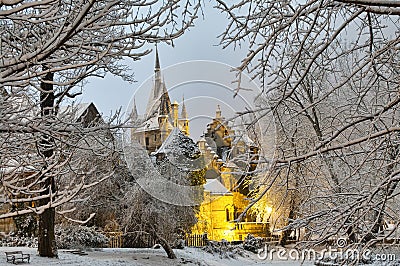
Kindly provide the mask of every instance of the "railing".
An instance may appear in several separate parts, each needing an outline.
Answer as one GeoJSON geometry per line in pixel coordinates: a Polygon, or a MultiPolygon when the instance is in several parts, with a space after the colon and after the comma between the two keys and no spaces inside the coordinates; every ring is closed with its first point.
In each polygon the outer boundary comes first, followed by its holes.
{"type": "Polygon", "coordinates": [[[126,247],[133,248],[150,248],[154,246],[157,242],[152,236],[144,232],[128,232],[130,233],[126,233],[124,246],[126,247]]]}
{"type": "MultiPolygon", "coordinates": [[[[149,234],[139,233],[128,233],[126,238],[127,242],[125,245],[126,247],[135,248],[150,248],[154,246],[156,242],[149,234]]],[[[109,242],[108,247],[111,248],[119,248],[123,247],[124,242],[123,241],[123,232],[103,232],[103,234],[109,238],[109,242]]],[[[185,239],[185,245],[192,247],[201,247],[207,245],[207,235],[200,235],[194,234],[192,235],[187,235],[185,239]]]]}
{"type": "Polygon", "coordinates": [[[207,237],[204,235],[199,235],[193,234],[195,235],[187,235],[185,241],[185,245],[188,246],[195,247],[199,247],[206,246],[207,244],[207,237]]]}
{"type": "Polygon", "coordinates": [[[104,236],[105,235],[109,238],[109,242],[108,247],[111,248],[121,248],[123,244],[123,239],[122,237],[123,233],[121,232],[104,232],[104,236]]]}
{"type": "Polygon", "coordinates": [[[244,238],[247,234],[251,234],[258,237],[268,237],[270,236],[269,227],[269,223],[257,222],[238,222],[240,223],[235,223],[235,233],[237,236],[242,235],[244,238]]]}

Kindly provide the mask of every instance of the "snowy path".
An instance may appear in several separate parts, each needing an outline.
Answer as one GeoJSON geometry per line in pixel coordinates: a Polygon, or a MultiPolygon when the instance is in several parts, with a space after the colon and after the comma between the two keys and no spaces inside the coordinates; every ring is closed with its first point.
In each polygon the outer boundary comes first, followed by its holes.
{"type": "MultiPolygon", "coordinates": [[[[59,259],[54,259],[42,258],[37,256],[36,248],[0,247],[0,265],[13,265],[6,262],[4,252],[14,250],[21,250],[25,253],[31,254],[31,264],[19,264],[21,265],[40,266],[49,265],[90,266],[142,266],[153,266],[160,265],[165,266],[186,265],[190,266],[194,265],[203,266],[223,266],[227,265],[231,266],[258,265],[270,265],[279,266],[300,265],[300,262],[278,261],[261,261],[253,254],[249,253],[249,257],[245,258],[238,256],[238,259],[222,259],[217,255],[210,254],[198,249],[192,248],[186,248],[183,250],[175,250],[178,259],[174,260],[167,259],[164,250],[146,249],[107,249],[88,251],[86,256],[81,256],[72,254],[64,250],[59,250],[59,259]]],[[[314,265],[310,261],[302,265],[309,266],[314,265]]]]}

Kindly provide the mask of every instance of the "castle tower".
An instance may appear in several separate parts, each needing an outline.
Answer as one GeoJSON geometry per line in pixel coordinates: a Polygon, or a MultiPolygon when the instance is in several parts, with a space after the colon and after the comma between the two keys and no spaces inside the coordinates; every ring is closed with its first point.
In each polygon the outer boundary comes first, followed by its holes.
{"type": "Polygon", "coordinates": [[[173,125],[174,127],[178,127],[179,111],[179,103],[175,100],[173,104],[171,104],[172,108],[172,115],[173,125]]]}
{"type": "Polygon", "coordinates": [[[184,96],[182,100],[182,105],[181,118],[179,120],[180,129],[181,129],[183,133],[187,136],[189,136],[189,121],[188,116],[184,99],[184,96]]]}
{"type": "Polygon", "coordinates": [[[182,119],[188,119],[187,111],[186,109],[184,97],[183,95],[182,102],[182,108],[181,115],[182,119]]]}
{"type": "MultiPolygon", "coordinates": [[[[177,102],[171,103],[170,97],[164,80],[162,76],[158,51],[157,46],[155,50],[154,82],[150,92],[149,98],[146,109],[146,113],[143,118],[144,118],[143,124],[133,129],[132,130],[132,139],[136,139],[141,145],[145,147],[149,154],[159,149],[170,134],[174,127],[182,131],[187,136],[189,136],[189,131],[186,106],[183,106],[182,112],[183,118],[179,118],[179,103],[177,102]]],[[[132,111],[132,116],[137,116],[136,103],[134,103],[134,107],[132,111]]]]}
{"type": "Polygon", "coordinates": [[[206,152],[206,138],[205,140],[204,136],[200,136],[202,137],[198,140],[198,146],[202,154],[205,154],[206,152]]]}
{"type": "Polygon", "coordinates": [[[229,128],[225,119],[222,115],[221,107],[218,105],[216,109],[216,115],[213,119],[212,123],[208,124],[207,128],[207,132],[205,133],[205,137],[213,140],[216,146],[216,152],[219,157],[224,161],[226,161],[229,151],[231,147],[232,137],[230,136],[234,135],[231,129],[229,128]]]}
{"type": "Polygon", "coordinates": [[[172,129],[172,127],[170,123],[167,115],[160,115],[159,114],[158,119],[160,134],[160,145],[166,140],[169,134],[172,129]]]}
{"type": "Polygon", "coordinates": [[[220,106],[221,105],[217,105],[216,114],[215,119],[221,120],[222,118],[222,114],[221,116],[222,112],[220,106]]]}
{"type": "MultiPolygon", "coordinates": [[[[170,106],[169,96],[168,95],[165,84],[162,79],[161,74],[160,62],[158,53],[158,49],[156,45],[156,55],[154,73],[154,82],[152,90],[150,93],[150,95],[146,109],[146,118],[154,117],[158,112],[161,103],[160,102],[164,100],[163,107],[164,108],[165,106],[170,106]]],[[[169,111],[171,110],[167,108],[168,109],[163,111],[169,111]]]]}

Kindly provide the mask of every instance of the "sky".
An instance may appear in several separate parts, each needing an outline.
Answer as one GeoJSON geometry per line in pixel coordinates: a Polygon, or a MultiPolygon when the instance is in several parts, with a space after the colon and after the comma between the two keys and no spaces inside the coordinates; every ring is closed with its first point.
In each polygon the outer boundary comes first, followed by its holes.
{"type": "MultiPolygon", "coordinates": [[[[200,16],[195,23],[195,26],[188,31],[181,37],[174,41],[174,47],[161,43],[158,45],[161,67],[168,91],[173,83],[174,76],[179,76],[184,77],[188,74],[185,67],[176,67],[180,64],[190,62],[196,60],[208,60],[223,63],[232,66],[239,66],[241,59],[246,55],[246,50],[235,50],[232,48],[224,49],[220,46],[218,46],[219,40],[217,36],[222,33],[227,23],[225,15],[212,8],[210,4],[206,1],[204,11],[204,18],[200,16]],[[168,74],[166,69],[173,67],[172,73],[168,74]]],[[[84,87],[82,96],[79,100],[82,102],[93,102],[102,114],[106,117],[120,108],[125,114],[131,98],[140,91],[147,91],[143,87],[146,83],[151,85],[151,78],[154,73],[155,55],[154,49],[152,53],[135,62],[131,61],[129,65],[132,69],[134,73],[135,83],[130,83],[109,74],[104,79],[98,78],[94,78],[90,79],[88,84],[84,87]]],[[[193,113],[198,117],[203,116],[201,125],[191,125],[191,133],[196,140],[204,129],[197,128],[204,127],[207,122],[210,122],[210,116],[214,117],[217,101],[208,101],[203,96],[201,103],[192,99],[199,95],[204,96],[208,86],[208,91],[213,91],[217,85],[213,84],[195,86],[192,81],[192,85],[190,89],[186,88],[182,95],[174,94],[171,100],[181,102],[183,94],[185,94],[186,104],[189,114],[189,118],[193,119],[193,113]]],[[[136,101],[140,113],[144,113],[145,104],[147,100],[135,95],[136,101]]],[[[227,112],[232,108],[221,106],[222,112],[227,112]]],[[[199,69],[198,73],[204,71],[212,75],[212,70],[199,69]]],[[[146,47],[149,48],[154,48],[153,44],[146,47]]],[[[150,88],[147,88],[148,93],[150,88]]]]}

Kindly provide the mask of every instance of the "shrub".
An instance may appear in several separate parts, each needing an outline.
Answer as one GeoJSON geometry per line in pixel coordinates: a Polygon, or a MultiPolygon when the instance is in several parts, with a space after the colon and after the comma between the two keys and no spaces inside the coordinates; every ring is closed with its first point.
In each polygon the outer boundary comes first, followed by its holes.
{"type": "Polygon", "coordinates": [[[13,232],[10,232],[10,234],[4,236],[0,243],[1,246],[6,247],[32,247],[36,248],[38,244],[37,239],[37,237],[34,237],[22,236],[13,232]]]}
{"type": "Polygon", "coordinates": [[[99,232],[93,227],[80,226],[72,225],[63,226],[57,225],[55,229],[56,240],[57,248],[64,249],[68,249],[72,248],[76,249],[93,248],[98,248],[107,247],[109,239],[106,236],[99,232]]]}
{"type": "Polygon", "coordinates": [[[253,235],[249,234],[248,234],[244,240],[243,244],[243,248],[246,250],[250,251],[257,254],[258,250],[258,249],[263,248],[265,244],[265,240],[263,238],[259,237],[254,237],[253,235]]]}

